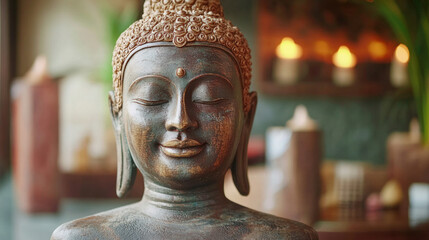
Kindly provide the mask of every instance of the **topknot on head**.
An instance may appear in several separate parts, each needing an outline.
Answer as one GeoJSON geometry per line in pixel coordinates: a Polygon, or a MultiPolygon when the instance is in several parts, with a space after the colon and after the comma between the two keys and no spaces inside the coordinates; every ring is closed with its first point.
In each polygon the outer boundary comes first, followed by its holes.
{"type": "Polygon", "coordinates": [[[161,42],[171,42],[177,47],[183,47],[192,42],[205,42],[213,44],[218,44],[230,50],[235,59],[240,70],[241,79],[243,91],[243,103],[244,111],[248,112],[250,105],[249,89],[251,76],[251,70],[250,51],[247,41],[237,27],[233,26],[232,23],[224,18],[223,11],[219,0],[146,0],[144,4],[144,13],[141,19],[132,24],[127,30],[123,32],[117,41],[113,55],[112,63],[113,67],[113,84],[115,95],[115,102],[114,109],[117,113],[122,107],[122,87],[123,81],[122,76],[126,60],[137,47],[148,43],[161,42]]]}
{"type": "Polygon", "coordinates": [[[223,9],[221,5],[219,0],[146,0],[144,4],[144,8],[143,19],[147,16],[155,15],[161,13],[166,13],[170,12],[181,13],[184,15],[191,15],[195,16],[202,15],[211,15],[217,17],[223,17],[223,9]]]}

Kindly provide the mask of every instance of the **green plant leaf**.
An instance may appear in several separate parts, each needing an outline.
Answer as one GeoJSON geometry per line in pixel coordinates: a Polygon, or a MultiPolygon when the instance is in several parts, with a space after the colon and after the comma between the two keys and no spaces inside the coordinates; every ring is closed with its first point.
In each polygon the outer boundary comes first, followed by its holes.
{"type": "Polygon", "coordinates": [[[409,76],[417,109],[422,135],[422,139],[425,144],[429,146],[429,56],[429,1],[414,0],[410,1],[390,0],[375,0],[371,3],[366,4],[369,8],[374,9],[383,17],[390,26],[397,38],[399,42],[403,43],[408,47],[410,52],[409,68],[409,76]]]}

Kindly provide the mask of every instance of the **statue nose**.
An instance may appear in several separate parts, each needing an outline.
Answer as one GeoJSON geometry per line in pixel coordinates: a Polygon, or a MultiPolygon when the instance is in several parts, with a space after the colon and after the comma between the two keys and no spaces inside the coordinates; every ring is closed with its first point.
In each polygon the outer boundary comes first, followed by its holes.
{"type": "Polygon", "coordinates": [[[167,120],[165,126],[168,131],[183,131],[191,129],[194,129],[198,127],[197,121],[196,121],[192,118],[190,116],[186,107],[183,103],[176,105],[173,110],[171,110],[167,120]]]}

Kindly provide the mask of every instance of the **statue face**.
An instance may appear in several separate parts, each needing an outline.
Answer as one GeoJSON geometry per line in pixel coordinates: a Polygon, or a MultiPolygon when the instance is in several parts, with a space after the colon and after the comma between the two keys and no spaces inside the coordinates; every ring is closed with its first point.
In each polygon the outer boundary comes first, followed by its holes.
{"type": "Polygon", "coordinates": [[[244,119],[241,82],[238,67],[232,57],[222,49],[206,46],[190,46],[179,48],[172,46],[159,46],[150,48],[145,48],[135,53],[129,61],[124,72],[122,122],[129,149],[136,165],[145,177],[163,186],[181,189],[195,187],[222,180],[225,173],[232,163],[240,138],[243,127],[244,119]]]}

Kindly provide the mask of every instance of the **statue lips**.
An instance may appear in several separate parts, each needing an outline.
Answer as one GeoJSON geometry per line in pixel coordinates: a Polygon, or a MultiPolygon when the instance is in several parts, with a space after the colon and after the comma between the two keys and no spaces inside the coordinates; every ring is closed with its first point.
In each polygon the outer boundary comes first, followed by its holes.
{"type": "Polygon", "coordinates": [[[173,140],[162,143],[160,147],[163,153],[168,156],[170,157],[177,158],[187,158],[192,157],[198,154],[203,150],[204,144],[192,139],[188,139],[184,140],[173,140]]]}

